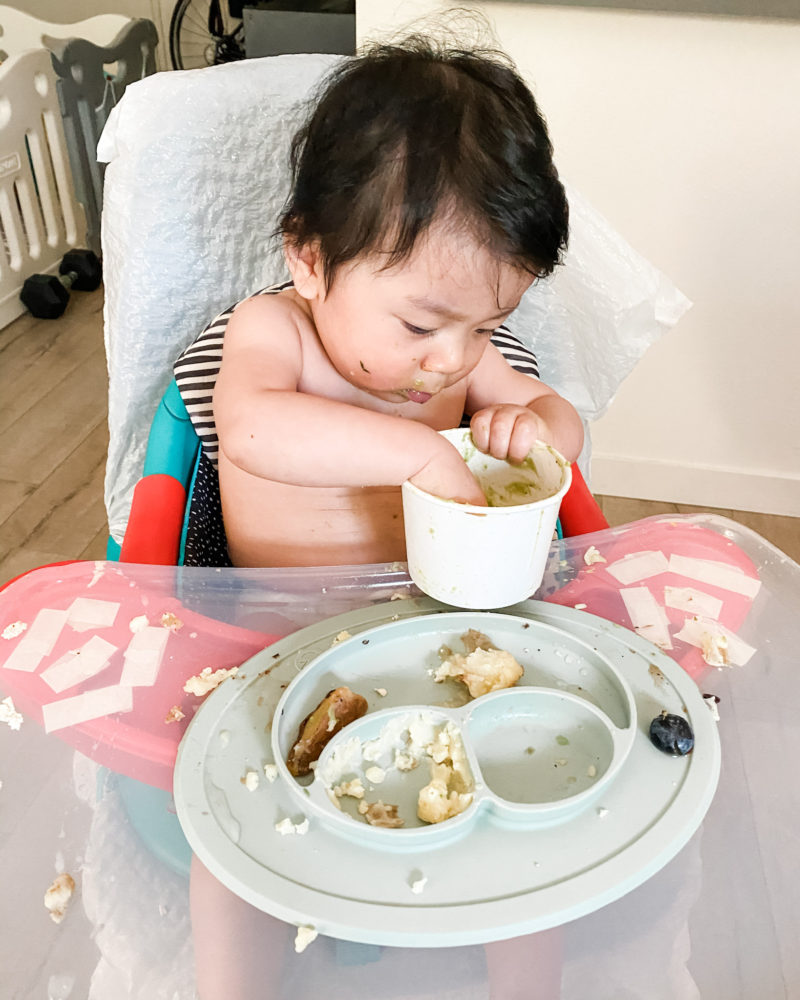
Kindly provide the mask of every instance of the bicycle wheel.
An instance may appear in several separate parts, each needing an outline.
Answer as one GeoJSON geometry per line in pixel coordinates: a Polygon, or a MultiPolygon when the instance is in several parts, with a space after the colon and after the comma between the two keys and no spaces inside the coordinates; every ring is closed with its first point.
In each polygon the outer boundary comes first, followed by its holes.
{"type": "Polygon", "coordinates": [[[175,69],[194,69],[239,60],[245,57],[242,21],[230,16],[227,0],[178,0],[172,13],[169,32],[169,45],[172,64],[175,69]]]}

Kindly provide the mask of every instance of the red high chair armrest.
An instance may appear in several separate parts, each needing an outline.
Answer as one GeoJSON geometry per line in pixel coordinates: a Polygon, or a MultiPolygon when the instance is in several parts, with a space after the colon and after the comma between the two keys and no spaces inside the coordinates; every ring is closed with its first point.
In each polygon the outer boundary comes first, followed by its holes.
{"type": "Polygon", "coordinates": [[[572,483],[561,503],[559,515],[564,536],[574,536],[590,533],[608,528],[609,524],[597,502],[590,491],[576,463],[571,465],[572,483]]]}
{"type": "Polygon", "coordinates": [[[157,565],[177,565],[186,503],[186,491],[183,485],[171,475],[158,473],[145,476],[137,484],[134,490],[131,510],[120,553],[120,561],[157,565]]]}

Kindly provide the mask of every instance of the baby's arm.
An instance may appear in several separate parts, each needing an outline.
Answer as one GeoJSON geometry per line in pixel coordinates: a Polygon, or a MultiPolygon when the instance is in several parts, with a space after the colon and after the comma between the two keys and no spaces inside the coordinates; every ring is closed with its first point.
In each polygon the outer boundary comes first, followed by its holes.
{"type": "Polygon", "coordinates": [[[575,461],[582,447],[584,434],[580,417],[572,405],[544,383],[514,370],[491,343],[471,376],[467,397],[467,411],[471,416],[471,430],[477,447],[499,459],[521,462],[537,439],[552,445],[570,461],[575,461]]]}
{"type": "Polygon", "coordinates": [[[287,484],[315,487],[353,487],[399,485],[409,479],[426,492],[475,504],[486,504],[482,491],[455,448],[426,425],[302,391],[303,373],[302,339],[291,304],[269,295],[249,300],[237,309],[227,327],[221,368],[214,395],[214,410],[221,451],[235,466],[255,476],[287,484]]]}

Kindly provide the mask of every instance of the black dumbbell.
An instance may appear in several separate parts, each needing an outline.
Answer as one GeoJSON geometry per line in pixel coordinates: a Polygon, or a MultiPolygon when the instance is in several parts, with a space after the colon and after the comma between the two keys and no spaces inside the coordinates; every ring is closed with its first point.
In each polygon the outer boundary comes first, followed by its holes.
{"type": "Polygon", "coordinates": [[[20,296],[21,301],[36,318],[52,319],[60,317],[66,309],[71,289],[83,291],[94,291],[102,282],[102,265],[96,254],[87,249],[77,249],[66,252],[59,266],[59,275],[35,274],[25,280],[20,296]]]}

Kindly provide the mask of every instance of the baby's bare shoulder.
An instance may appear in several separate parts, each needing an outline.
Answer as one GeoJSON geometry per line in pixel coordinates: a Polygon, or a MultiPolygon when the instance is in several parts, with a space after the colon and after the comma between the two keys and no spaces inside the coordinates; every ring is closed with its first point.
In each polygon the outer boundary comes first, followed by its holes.
{"type": "Polygon", "coordinates": [[[287,296],[281,293],[256,295],[245,300],[236,307],[229,321],[225,334],[217,394],[221,399],[230,385],[236,394],[242,394],[250,387],[257,391],[267,388],[282,388],[295,385],[303,368],[303,353],[300,327],[302,319],[298,305],[287,296]]]}
{"type": "Polygon", "coordinates": [[[294,295],[288,291],[272,294],[256,294],[244,300],[236,306],[228,324],[225,337],[226,345],[233,340],[245,342],[253,338],[264,345],[275,339],[285,340],[287,333],[293,332],[299,336],[300,327],[305,318],[303,312],[294,295]]]}

